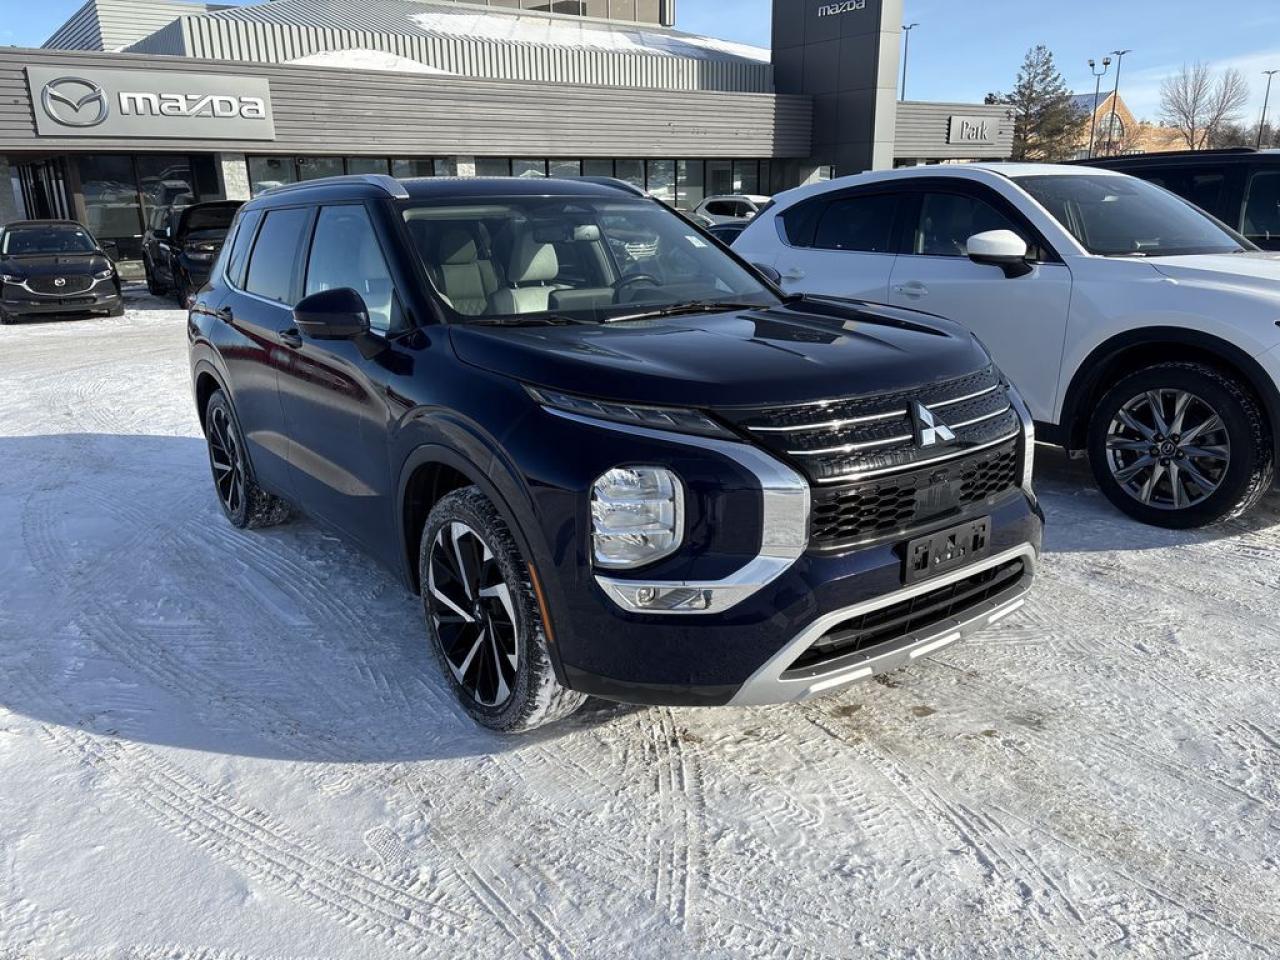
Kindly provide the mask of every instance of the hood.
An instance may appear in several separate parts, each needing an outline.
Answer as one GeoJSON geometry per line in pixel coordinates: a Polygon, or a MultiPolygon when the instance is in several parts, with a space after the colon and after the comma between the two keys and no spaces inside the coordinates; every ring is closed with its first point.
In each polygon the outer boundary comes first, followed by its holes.
{"type": "Polygon", "coordinates": [[[96,273],[110,266],[110,261],[100,253],[87,253],[77,254],[59,253],[0,257],[0,263],[5,274],[27,277],[48,276],[71,276],[96,273]]]}
{"type": "Polygon", "coordinates": [[[602,325],[564,325],[508,328],[459,324],[449,328],[454,348],[463,361],[524,382],[602,399],[694,407],[797,403],[828,398],[894,391],[975,372],[991,362],[973,335],[947,320],[891,307],[808,299],[780,306],[602,325]]]}
{"type": "Polygon", "coordinates": [[[1236,254],[1214,254],[1153,258],[1146,261],[1162,275],[1178,281],[1220,284],[1261,290],[1272,295],[1280,294],[1280,253],[1249,252],[1236,254]]]}

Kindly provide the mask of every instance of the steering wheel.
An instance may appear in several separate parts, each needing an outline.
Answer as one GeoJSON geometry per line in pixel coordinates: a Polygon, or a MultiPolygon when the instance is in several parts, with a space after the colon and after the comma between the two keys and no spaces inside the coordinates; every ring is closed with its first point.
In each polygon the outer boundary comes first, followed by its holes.
{"type": "Polygon", "coordinates": [[[613,285],[618,302],[632,302],[628,300],[624,301],[621,296],[622,292],[637,284],[644,283],[656,288],[662,286],[662,281],[653,275],[646,273],[636,273],[619,278],[613,285]]]}

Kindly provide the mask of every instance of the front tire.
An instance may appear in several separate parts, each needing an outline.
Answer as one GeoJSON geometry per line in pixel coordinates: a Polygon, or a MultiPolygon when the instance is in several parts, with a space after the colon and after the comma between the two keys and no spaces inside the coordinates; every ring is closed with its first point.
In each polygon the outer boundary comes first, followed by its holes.
{"type": "Polygon", "coordinates": [[[586,700],[584,695],[563,687],[556,678],[548,649],[546,629],[533,587],[530,570],[505,522],[488,498],[474,486],[445,495],[432,510],[424,526],[419,558],[420,583],[430,642],[441,667],[462,708],[478,723],[501,733],[524,732],[571,715],[586,700]]]}
{"type": "Polygon", "coordinates": [[[221,390],[216,390],[210,397],[206,406],[205,429],[210,464],[216,492],[224,513],[233,526],[240,530],[276,525],[288,519],[291,511],[286,502],[262,489],[255,481],[243,438],[229,401],[221,390]]]}
{"type": "Polygon", "coordinates": [[[1145,523],[1175,529],[1194,528],[1240,516],[1253,507],[1270,487],[1274,476],[1273,451],[1270,426],[1256,400],[1242,384],[1211,367],[1191,362],[1171,362],[1155,365],[1122,378],[1101,398],[1090,421],[1088,443],[1091,467],[1101,490],[1120,510],[1145,523]]]}

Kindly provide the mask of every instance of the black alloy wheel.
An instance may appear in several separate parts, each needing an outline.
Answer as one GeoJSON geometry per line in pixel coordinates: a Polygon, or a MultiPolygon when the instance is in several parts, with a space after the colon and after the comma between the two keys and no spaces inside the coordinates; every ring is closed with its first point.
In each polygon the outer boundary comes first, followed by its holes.
{"type": "Polygon", "coordinates": [[[488,708],[502,707],[512,696],[520,666],[519,628],[512,593],[491,547],[477,531],[460,521],[453,521],[438,530],[430,552],[426,601],[431,620],[445,659],[459,686],[477,703],[488,708]]]}
{"type": "Polygon", "coordinates": [[[225,405],[218,405],[210,411],[207,434],[210,461],[214,474],[215,486],[224,509],[229,516],[237,516],[243,512],[245,501],[245,467],[242,449],[238,442],[234,425],[231,421],[229,411],[225,405]]]}

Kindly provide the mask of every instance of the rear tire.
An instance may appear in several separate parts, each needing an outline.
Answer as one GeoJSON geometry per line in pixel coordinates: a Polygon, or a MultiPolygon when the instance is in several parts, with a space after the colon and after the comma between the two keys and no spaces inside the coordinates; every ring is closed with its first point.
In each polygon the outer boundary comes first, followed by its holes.
{"type": "Polygon", "coordinates": [[[206,405],[205,430],[210,464],[216,492],[224,513],[233,526],[240,529],[261,528],[281,523],[289,518],[291,511],[288,503],[262,489],[253,478],[252,468],[245,451],[245,444],[229,401],[221,390],[215,390],[206,405]]]}
{"type": "Polygon", "coordinates": [[[565,688],[557,680],[549,653],[546,630],[532,582],[530,569],[504,520],[486,496],[474,486],[448,493],[431,511],[424,526],[419,558],[422,598],[430,642],[442,670],[461,706],[476,722],[500,733],[521,733],[567,717],[582,705],[586,695],[565,688]]]}
{"type": "Polygon", "coordinates": [[[161,296],[166,292],[165,288],[157,281],[151,266],[149,260],[144,259],[144,273],[146,285],[149,294],[156,296],[161,296]]]}
{"type": "Polygon", "coordinates": [[[1134,373],[1118,381],[1098,402],[1089,425],[1088,444],[1090,464],[1101,490],[1119,509],[1142,522],[1173,529],[1194,528],[1241,516],[1253,507],[1270,488],[1274,477],[1272,431],[1259,404],[1240,382],[1204,364],[1170,361],[1134,373]]]}

